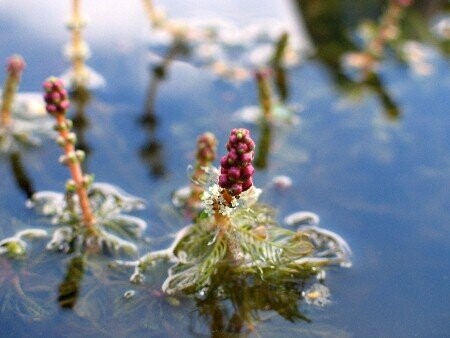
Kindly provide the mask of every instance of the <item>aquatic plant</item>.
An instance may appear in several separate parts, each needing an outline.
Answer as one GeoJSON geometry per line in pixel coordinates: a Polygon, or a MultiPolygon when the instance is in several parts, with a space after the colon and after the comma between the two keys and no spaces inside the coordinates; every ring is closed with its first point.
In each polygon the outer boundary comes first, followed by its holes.
{"type": "MultiPolygon", "coordinates": [[[[134,262],[117,261],[118,264],[135,267],[135,271],[131,278],[131,282],[141,282],[144,277],[144,271],[161,258],[174,263],[168,272],[168,276],[162,287],[163,291],[168,294],[207,294],[214,291],[223,278],[246,278],[279,284],[290,281],[295,282],[319,273],[326,265],[335,264],[346,266],[350,265],[349,256],[351,251],[343,239],[330,231],[322,229],[315,225],[301,226],[295,231],[279,226],[274,218],[275,210],[271,207],[257,202],[262,190],[253,186],[252,178],[254,171],[252,164],[255,145],[247,129],[232,129],[227,145],[228,154],[221,158],[221,171],[213,167],[203,168],[207,179],[201,183],[204,190],[201,198],[204,204],[202,213],[193,223],[180,230],[169,248],[150,252],[134,262]]],[[[297,224],[311,219],[311,213],[303,213],[290,224],[297,224]]]]}
{"type": "Polygon", "coordinates": [[[0,125],[5,126],[9,125],[12,122],[11,117],[11,112],[13,103],[19,84],[22,73],[25,67],[25,63],[21,56],[15,55],[8,59],[6,68],[8,73],[8,76],[5,82],[2,100],[0,115],[0,125]]]}
{"type": "Polygon", "coordinates": [[[350,66],[359,69],[363,71],[363,80],[371,76],[371,72],[377,71],[376,70],[378,63],[383,56],[387,45],[398,39],[400,31],[399,27],[405,8],[409,7],[414,2],[411,0],[390,0],[378,24],[372,27],[366,25],[365,34],[365,49],[361,52],[353,52],[345,55],[343,61],[344,65],[350,66]]]}
{"type": "Polygon", "coordinates": [[[2,93],[0,113],[0,153],[6,153],[10,154],[19,151],[21,147],[34,146],[39,145],[43,137],[48,137],[52,132],[50,120],[43,114],[43,109],[42,104],[36,102],[35,96],[31,93],[23,94],[18,94],[18,90],[22,73],[26,65],[24,59],[19,55],[13,55],[7,59],[6,69],[7,75],[2,93]]]}
{"type": "Polygon", "coordinates": [[[13,236],[4,239],[0,241],[0,255],[6,255],[11,258],[21,258],[25,256],[26,252],[27,244],[24,239],[31,239],[42,238],[47,236],[47,232],[41,229],[33,229],[29,228],[18,232],[13,236]]]}
{"type": "Polygon", "coordinates": [[[71,41],[64,47],[64,53],[71,62],[72,64],[72,68],[65,72],[61,77],[72,89],[76,89],[78,87],[85,87],[90,89],[94,89],[103,86],[105,82],[102,76],[86,65],[85,61],[90,57],[90,50],[88,45],[84,39],[82,33],[87,23],[81,12],[81,0],[71,0],[72,7],[71,18],[67,24],[67,28],[71,33],[71,41]]]}
{"type": "Polygon", "coordinates": [[[51,76],[44,83],[46,108],[49,114],[53,116],[56,121],[55,129],[58,133],[57,143],[62,147],[64,154],[60,157],[59,161],[68,167],[72,178],[67,181],[65,193],[47,191],[35,193],[28,202],[28,206],[36,208],[42,214],[52,217],[52,222],[59,227],[53,232],[51,241],[47,245],[47,249],[54,249],[66,252],[71,251],[99,251],[103,249],[112,252],[123,251],[127,253],[136,253],[136,245],[126,239],[139,238],[147,223],[139,218],[122,214],[123,211],[127,212],[136,209],[144,208],[143,200],[128,194],[115,186],[105,183],[93,183],[92,175],[84,175],[80,165],[84,158],[84,152],[75,149],[76,135],[71,131],[72,122],[65,117],[70,104],[67,92],[61,80],[51,76]]]}

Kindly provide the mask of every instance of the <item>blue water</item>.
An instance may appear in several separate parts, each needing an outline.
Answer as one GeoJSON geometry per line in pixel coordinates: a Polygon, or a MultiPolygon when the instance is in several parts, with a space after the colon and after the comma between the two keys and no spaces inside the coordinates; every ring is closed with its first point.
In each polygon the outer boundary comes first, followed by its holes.
{"type": "MultiPolygon", "coordinates": [[[[331,303],[322,308],[301,304],[302,311],[312,321],[292,323],[272,314],[249,336],[278,337],[444,337],[450,333],[450,241],[449,189],[450,185],[450,129],[449,107],[450,77],[448,57],[437,44],[431,45],[438,55],[430,61],[434,72],[426,76],[417,75],[411,67],[390,54],[382,60],[378,73],[381,83],[402,114],[396,122],[385,117],[379,96],[368,88],[356,95],[337,85],[332,69],[314,55],[288,73],[290,95],[289,102],[301,105],[299,125],[274,128],[267,168],[256,173],[255,185],[266,188],[275,175],[286,175],[292,178],[294,186],[280,193],[268,188],[262,198],[278,208],[278,220],[292,212],[309,209],[320,216],[322,226],[339,234],[347,240],[353,251],[352,269],[330,268],[325,282],[331,291],[331,303]]],[[[193,162],[196,135],[208,130],[215,133],[219,141],[219,156],[225,153],[224,144],[230,129],[239,126],[248,127],[258,140],[258,126],[235,121],[230,116],[239,108],[257,103],[256,85],[251,81],[235,84],[219,79],[207,70],[195,68],[178,61],[171,64],[166,78],[158,84],[154,108],[157,123],[151,129],[139,122],[143,114],[148,88],[152,81],[149,63],[149,25],[138,4],[132,3],[128,19],[113,10],[97,27],[95,6],[88,7],[92,19],[85,34],[93,53],[87,64],[106,78],[106,87],[95,91],[85,113],[90,124],[84,131],[85,141],[91,150],[86,161],[87,172],[94,173],[97,181],[115,184],[148,201],[147,209],[132,214],[149,222],[146,234],[151,244],[142,246],[142,252],[168,243],[161,237],[184,226],[186,221],[174,214],[170,204],[171,192],[187,183],[186,167],[193,162]],[[141,157],[142,149],[150,143],[154,146],[150,163],[141,157]],[[116,23],[109,34],[104,27],[108,18],[116,23]]],[[[183,298],[176,307],[160,294],[159,287],[165,276],[164,266],[148,274],[147,286],[137,287],[128,283],[129,271],[118,273],[109,269],[106,258],[87,272],[83,279],[78,303],[73,310],[61,310],[56,302],[58,286],[65,274],[69,257],[56,254],[43,255],[43,267],[36,263],[45,244],[33,244],[31,261],[14,263],[19,277],[28,288],[43,284],[47,287],[35,297],[49,308],[50,317],[38,322],[20,318],[14,311],[0,307],[1,336],[28,336],[31,329],[34,336],[198,336],[196,304],[183,298]],[[130,288],[138,291],[135,300],[127,303],[121,295],[130,288]],[[107,287],[98,286],[101,279],[107,287]]],[[[0,60],[14,53],[21,53],[28,63],[21,86],[21,91],[40,91],[41,82],[48,76],[61,73],[70,66],[61,54],[62,45],[70,38],[61,25],[67,9],[60,4],[49,12],[48,24],[44,17],[34,20],[32,1],[24,1],[20,5],[0,3],[0,60]]],[[[16,185],[7,157],[0,159],[0,233],[2,238],[26,227],[45,227],[47,223],[24,206],[25,196],[16,185]]],[[[62,191],[68,172],[56,162],[61,150],[50,140],[43,147],[22,153],[23,166],[36,190],[62,191]]],[[[267,16],[271,6],[266,4],[253,15],[267,16]]],[[[6,283],[0,285],[0,293],[4,295],[12,287],[6,283]]],[[[209,337],[207,324],[199,324],[201,333],[209,337]]],[[[373,17],[372,5],[360,11],[373,17]]],[[[231,17],[239,17],[239,10],[227,12],[231,17]]],[[[446,6],[436,2],[436,14],[446,6]]],[[[361,19],[359,11],[351,17],[356,22],[361,19]]],[[[177,12],[175,0],[167,6],[177,12]]],[[[201,6],[189,10],[202,12],[201,6]]],[[[276,13],[284,15],[277,4],[276,13]]],[[[227,8],[222,1],[217,8],[227,8]]],[[[421,18],[425,23],[432,15],[421,18]]],[[[3,266],[0,276],[7,274],[3,266]]]]}

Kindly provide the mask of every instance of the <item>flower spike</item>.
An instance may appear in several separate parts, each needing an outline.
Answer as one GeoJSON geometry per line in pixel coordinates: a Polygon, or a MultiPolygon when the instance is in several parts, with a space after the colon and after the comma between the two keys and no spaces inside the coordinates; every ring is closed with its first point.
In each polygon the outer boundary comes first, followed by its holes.
{"type": "Polygon", "coordinates": [[[238,196],[243,192],[249,189],[253,185],[252,176],[255,170],[254,169],[252,163],[254,156],[255,143],[250,136],[250,132],[246,129],[240,128],[242,129],[233,129],[230,134],[226,147],[229,153],[221,159],[221,174],[219,178],[219,186],[227,190],[228,193],[232,196],[238,196]]]}
{"type": "Polygon", "coordinates": [[[95,233],[95,219],[92,212],[86,188],[90,180],[88,176],[84,176],[80,164],[84,158],[84,153],[80,150],[75,150],[76,135],[69,130],[72,128],[72,122],[64,117],[70,105],[67,92],[62,81],[58,78],[54,77],[50,77],[44,82],[43,87],[45,91],[44,100],[45,98],[47,112],[56,119],[56,123],[55,128],[59,134],[57,141],[60,146],[64,149],[64,155],[61,155],[60,162],[68,166],[72,177],[68,184],[78,195],[81,211],[82,209],[83,222],[86,227],[91,233],[95,233]]]}
{"type": "Polygon", "coordinates": [[[217,140],[214,134],[210,132],[205,132],[198,137],[197,142],[196,162],[194,172],[192,177],[192,181],[194,182],[191,186],[191,191],[190,202],[191,206],[194,204],[199,202],[202,194],[204,190],[198,183],[205,180],[205,168],[211,166],[214,161],[216,157],[217,140]]]}

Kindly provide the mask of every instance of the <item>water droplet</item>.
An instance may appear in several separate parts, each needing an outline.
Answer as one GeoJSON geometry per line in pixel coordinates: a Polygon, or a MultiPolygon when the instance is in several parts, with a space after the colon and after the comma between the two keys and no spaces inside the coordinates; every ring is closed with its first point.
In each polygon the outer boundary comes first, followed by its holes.
{"type": "Polygon", "coordinates": [[[303,292],[303,296],[305,300],[308,304],[310,304],[318,306],[323,306],[327,305],[330,301],[330,293],[329,288],[323,285],[323,284],[315,283],[317,284],[313,284],[310,288],[303,292]]]}

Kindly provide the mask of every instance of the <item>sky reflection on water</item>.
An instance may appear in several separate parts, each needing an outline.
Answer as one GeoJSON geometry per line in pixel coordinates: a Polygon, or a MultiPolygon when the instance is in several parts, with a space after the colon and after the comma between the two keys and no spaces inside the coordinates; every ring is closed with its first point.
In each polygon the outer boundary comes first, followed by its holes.
{"type": "MultiPolygon", "coordinates": [[[[305,313],[313,322],[290,324],[276,316],[259,328],[261,335],[281,334],[291,336],[301,333],[307,336],[351,336],[440,337],[448,334],[450,313],[448,305],[450,270],[449,256],[450,216],[448,208],[450,177],[450,120],[448,116],[450,77],[447,57],[433,45],[434,54],[429,60],[435,71],[425,76],[389,54],[383,61],[378,72],[381,83],[402,114],[395,123],[386,118],[379,94],[371,86],[357,85],[358,95],[338,83],[340,78],[325,58],[312,58],[289,73],[290,103],[302,104],[299,126],[273,129],[267,168],[257,173],[255,184],[264,187],[275,175],[288,175],[293,181],[292,189],[266,195],[262,197],[279,208],[279,219],[297,210],[310,210],[319,214],[324,226],[340,234],[349,242],[354,254],[352,269],[329,271],[326,283],[331,291],[331,303],[323,308],[305,307],[305,313]]],[[[220,141],[218,154],[224,154],[223,141],[236,121],[222,118],[243,107],[256,104],[256,87],[251,81],[237,85],[219,80],[210,73],[179,62],[171,63],[167,76],[158,86],[154,108],[157,122],[149,137],[146,127],[137,122],[144,112],[147,90],[152,78],[149,68],[149,24],[138,1],[112,7],[109,0],[82,3],[90,18],[85,37],[91,47],[93,56],[87,63],[107,79],[107,87],[95,93],[86,109],[89,124],[85,131],[86,141],[92,149],[87,162],[89,172],[95,173],[98,180],[117,184],[148,201],[148,208],[137,215],[149,221],[148,236],[158,237],[183,226],[185,222],[167,212],[171,192],[187,183],[185,168],[193,159],[192,149],[197,135],[206,130],[214,131],[220,141]],[[152,176],[148,163],[141,158],[141,148],[152,138],[157,140],[166,175],[160,178],[152,176]]],[[[22,53],[28,64],[21,88],[28,91],[39,91],[42,80],[51,74],[61,74],[69,65],[60,52],[70,37],[61,24],[68,10],[68,1],[28,1],[15,2],[0,1],[2,60],[12,53],[22,53]],[[36,14],[48,8],[46,21],[36,14]]],[[[37,190],[61,190],[67,174],[57,163],[58,147],[50,143],[46,147],[22,154],[23,163],[37,190]]],[[[15,185],[8,162],[0,157],[0,170],[5,181],[0,184],[0,215],[4,220],[16,219],[2,226],[4,236],[9,236],[16,226],[35,226],[36,219],[33,213],[23,207],[24,196],[15,185]]],[[[282,17],[289,7],[281,2],[246,1],[247,9],[224,0],[213,4],[240,22],[277,13],[282,17]]],[[[163,3],[177,14],[187,15],[201,8],[211,11],[211,1],[196,2],[196,6],[174,0],[163,3]]],[[[187,320],[176,322],[177,317],[192,309],[192,303],[175,309],[158,300],[157,305],[167,312],[178,330],[185,328],[187,320]]],[[[76,327],[85,322],[66,312],[59,316],[76,327]]],[[[112,290],[127,291],[126,283],[117,282],[112,290]]],[[[59,264],[58,274],[62,281],[65,271],[65,262],[59,264]]],[[[255,135],[259,135],[258,125],[247,125],[255,135]]]]}

